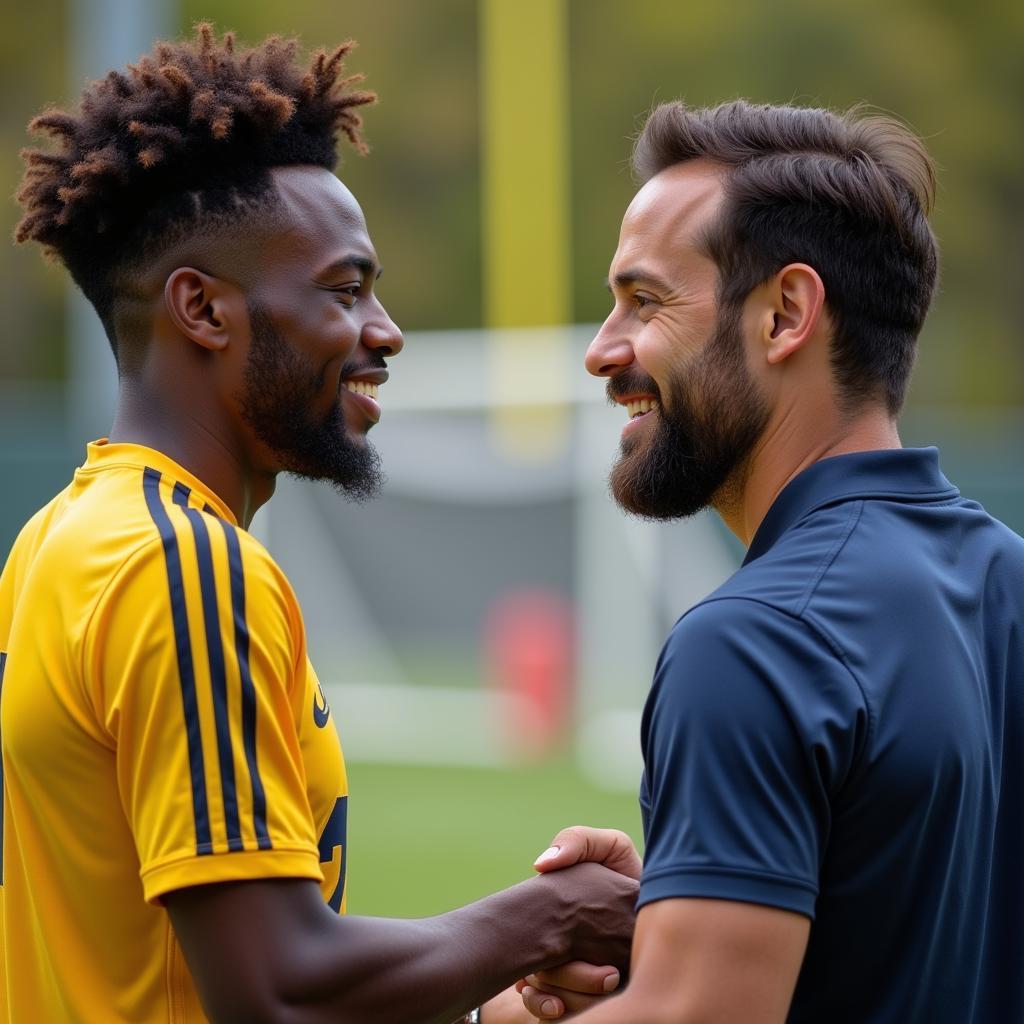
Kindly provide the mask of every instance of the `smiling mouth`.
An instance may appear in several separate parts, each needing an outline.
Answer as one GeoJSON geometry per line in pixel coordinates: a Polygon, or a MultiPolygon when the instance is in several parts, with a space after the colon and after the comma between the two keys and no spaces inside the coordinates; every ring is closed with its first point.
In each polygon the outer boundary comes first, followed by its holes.
{"type": "Polygon", "coordinates": [[[356,394],[364,395],[378,401],[379,389],[379,384],[363,381],[355,380],[353,381],[345,381],[344,386],[347,390],[356,394]]]}
{"type": "Polygon", "coordinates": [[[658,403],[655,399],[641,398],[628,401],[624,404],[630,419],[634,419],[649,412],[658,408],[658,403]]]}

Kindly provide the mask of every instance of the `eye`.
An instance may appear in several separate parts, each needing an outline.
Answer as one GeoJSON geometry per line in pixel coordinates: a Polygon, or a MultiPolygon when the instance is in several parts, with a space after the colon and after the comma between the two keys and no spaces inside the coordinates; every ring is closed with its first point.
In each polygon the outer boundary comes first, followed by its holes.
{"type": "Polygon", "coordinates": [[[332,291],[337,297],[337,301],[344,307],[349,309],[355,306],[359,296],[358,294],[361,288],[360,284],[355,284],[342,288],[332,289],[332,291]]]}
{"type": "Polygon", "coordinates": [[[634,293],[632,299],[637,309],[642,309],[650,305],[654,304],[654,300],[647,296],[639,293],[634,293]]]}

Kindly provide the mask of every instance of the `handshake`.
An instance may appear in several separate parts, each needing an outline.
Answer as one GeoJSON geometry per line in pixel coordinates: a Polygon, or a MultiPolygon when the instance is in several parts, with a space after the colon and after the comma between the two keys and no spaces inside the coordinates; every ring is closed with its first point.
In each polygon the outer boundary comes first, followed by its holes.
{"type": "Polygon", "coordinates": [[[523,885],[549,887],[552,899],[565,906],[562,917],[572,959],[534,972],[484,1005],[480,1012],[481,1024],[525,1024],[529,1022],[565,1019],[587,1009],[618,989],[628,970],[641,859],[630,837],[616,830],[572,826],[560,832],[533,865],[541,876],[523,885]]]}

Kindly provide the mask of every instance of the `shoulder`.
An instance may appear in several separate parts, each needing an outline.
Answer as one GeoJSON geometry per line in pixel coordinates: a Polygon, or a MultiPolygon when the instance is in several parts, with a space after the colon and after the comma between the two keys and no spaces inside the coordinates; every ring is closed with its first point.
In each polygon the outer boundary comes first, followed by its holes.
{"type": "Polygon", "coordinates": [[[302,678],[307,648],[301,615],[289,583],[264,546],[242,530],[211,513],[191,507],[166,508],[166,522],[129,551],[109,578],[91,610],[84,632],[81,655],[83,676],[89,682],[96,706],[120,702],[136,677],[147,679],[150,690],[157,678],[170,680],[171,687],[236,671],[264,680],[280,680],[289,687],[302,678]]]}
{"type": "MultiPolygon", "coordinates": [[[[765,605],[799,617],[825,574],[834,572],[836,563],[863,531],[864,500],[852,500],[817,509],[790,527],[768,551],[746,563],[708,598],[741,598],[765,605]]],[[[842,559],[848,571],[856,571],[857,563],[842,559]]]]}
{"type": "Polygon", "coordinates": [[[680,618],[669,634],[660,656],[656,673],[656,683],[664,677],[683,672],[689,679],[726,677],[726,683],[743,675],[762,677],[774,674],[784,665],[794,664],[804,667],[799,675],[805,675],[823,662],[834,662],[837,656],[828,643],[814,628],[787,609],[760,597],[742,596],[719,592],[693,608],[680,618]]]}
{"type": "Polygon", "coordinates": [[[19,531],[8,555],[6,568],[14,571],[31,561],[52,528],[66,502],[68,487],[31,516],[19,531]]]}
{"type": "Polygon", "coordinates": [[[124,558],[112,580],[115,589],[128,585],[139,575],[152,574],[173,588],[179,579],[186,586],[193,583],[227,597],[232,594],[247,604],[257,599],[279,603],[283,607],[293,608],[296,604],[294,592],[286,576],[264,545],[245,530],[208,511],[188,506],[163,509],[166,519],[151,523],[152,528],[136,538],[133,546],[123,552],[124,558]]]}
{"type": "Polygon", "coordinates": [[[237,592],[244,591],[246,613],[255,619],[264,619],[268,613],[288,623],[289,630],[297,637],[304,636],[304,627],[300,606],[293,588],[286,575],[267,548],[247,531],[221,520],[217,520],[218,527],[223,533],[228,566],[232,586],[237,592]]]}
{"type": "Polygon", "coordinates": [[[837,720],[857,728],[865,722],[868,712],[861,689],[844,660],[825,636],[802,618],[772,604],[746,597],[716,596],[691,609],[674,627],[659,657],[650,699],[645,712],[645,729],[665,723],[702,723],[709,728],[742,728],[745,720],[765,721],[779,713],[802,733],[813,735],[837,720]]]}
{"type": "Polygon", "coordinates": [[[294,649],[304,646],[304,630],[297,600],[285,575],[265,547],[244,530],[206,510],[185,505],[162,505],[147,529],[137,532],[130,545],[122,545],[116,567],[112,566],[93,618],[98,627],[114,617],[145,617],[161,621],[170,632],[187,634],[197,622],[204,621],[208,632],[217,618],[229,628],[244,625],[249,632],[256,631],[294,649]]]}
{"type": "Polygon", "coordinates": [[[806,654],[831,659],[835,654],[824,639],[798,615],[786,607],[786,603],[759,590],[731,592],[724,587],[683,615],[671,630],[663,650],[663,656],[681,658],[690,662],[707,663],[725,655],[733,659],[747,653],[759,658],[766,650],[796,646],[806,654]]]}

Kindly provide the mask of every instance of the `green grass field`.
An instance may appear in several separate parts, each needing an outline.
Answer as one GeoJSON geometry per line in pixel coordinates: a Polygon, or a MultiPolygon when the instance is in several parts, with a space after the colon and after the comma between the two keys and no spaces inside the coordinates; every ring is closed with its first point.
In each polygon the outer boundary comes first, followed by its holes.
{"type": "Polygon", "coordinates": [[[423,916],[451,909],[532,875],[532,862],[559,829],[572,823],[621,828],[638,840],[640,835],[640,814],[635,796],[605,792],[590,785],[567,758],[513,769],[477,769],[350,764],[348,899],[348,913],[384,916],[423,916]]]}

